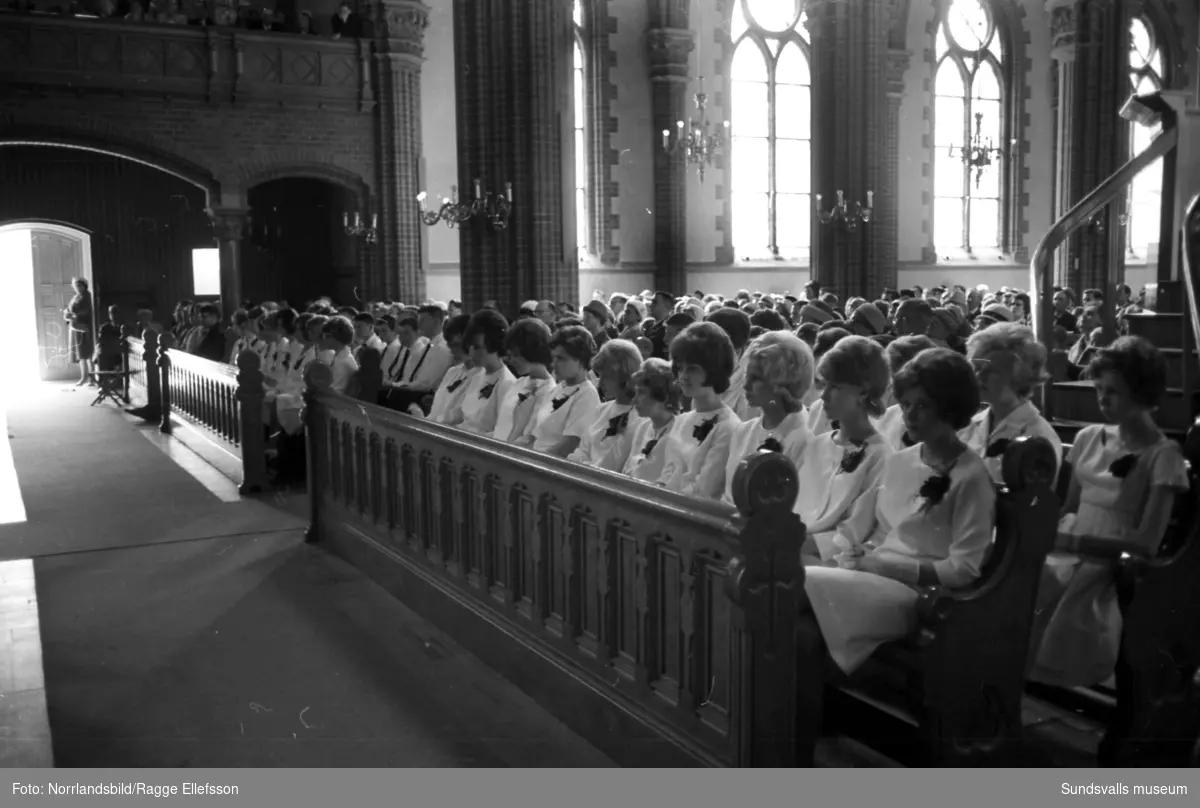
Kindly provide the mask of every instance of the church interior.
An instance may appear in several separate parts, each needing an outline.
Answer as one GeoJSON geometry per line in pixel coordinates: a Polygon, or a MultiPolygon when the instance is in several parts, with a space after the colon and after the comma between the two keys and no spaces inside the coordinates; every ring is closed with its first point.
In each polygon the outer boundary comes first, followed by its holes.
{"type": "Polygon", "coordinates": [[[10,301],[11,360],[0,415],[0,765],[7,767],[1179,767],[1200,765],[1200,163],[1200,7],[1190,0],[263,0],[4,0],[0,12],[0,287],[10,301]]]}

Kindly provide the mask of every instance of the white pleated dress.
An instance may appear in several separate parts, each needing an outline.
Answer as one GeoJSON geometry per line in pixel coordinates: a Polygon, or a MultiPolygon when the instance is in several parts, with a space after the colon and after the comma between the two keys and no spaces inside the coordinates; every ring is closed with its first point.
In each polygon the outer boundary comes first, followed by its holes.
{"type": "Polygon", "coordinates": [[[829,561],[838,551],[832,540],[843,523],[848,519],[858,499],[877,486],[886,460],[894,452],[881,435],[875,434],[857,446],[846,441],[839,432],[828,432],[813,437],[808,443],[799,473],[799,493],[795,510],[806,527],[805,553],[829,561]]]}

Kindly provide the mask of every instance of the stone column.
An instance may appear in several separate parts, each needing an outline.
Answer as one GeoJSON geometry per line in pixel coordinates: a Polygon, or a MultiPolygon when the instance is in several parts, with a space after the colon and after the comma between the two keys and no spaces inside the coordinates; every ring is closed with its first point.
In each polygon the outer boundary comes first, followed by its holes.
{"type": "Polygon", "coordinates": [[[689,55],[694,47],[694,33],[690,30],[675,28],[652,28],[647,31],[652,97],[652,150],[654,163],[655,288],[682,295],[688,291],[686,264],[687,254],[687,174],[686,154],[680,152],[665,152],[662,143],[662,131],[670,131],[672,142],[678,135],[677,121],[684,120],[686,127],[693,113],[688,103],[690,79],[689,72],[689,55]]]}
{"type": "Polygon", "coordinates": [[[377,0],[374,51],[377,80],[377,186],[376,201],[379,219],[375,261],[368,263],[364,297],[375,299],[398,299],[409,305],[422,302],[427,292],[421,250],[421,228],[417,198],[419,191],[418,165],[422,154],[420,72],[423,61],[423,36],[428,24],[429,8],[419,0],[377,0]]]}
{"type": "Polygon", "coordinates": [[[250,221],[250,209],[215,207],[207,210],[219,250],[221,303],[223,317],[228,320],[240,306],[242,301],[242,263],[241,254],[242,242],[248,230],[250,221]]]}
{"type": "Polygon", "coordinates": [[[884,287],[897,288],[898,281],[899,231],[898,212],[900,152],[899,148],[900,112],[904,91],[905,76],[911,64],[912,56],[908,50],[891,49],[888,53],[887,80],[888,111],[885,121],[886,160],[882,187],[874,189],[876,206],[872,225],[875,231],[877,256],[875,278],[879,288],[862,290],[878,297],[884,287]]]}
{"type": "MultiPolygon", "coordinates": [[[[1071,189],[1071,150],[1075,126],[1075,114],[1076,0],[1048,0],[1046,9],[1051,21],[1052,56],[1056,71],[1056,93],[1053,99],[1056,115],[1055,120],[1054,201],[1053,212],[1056,221],[1074,204],[1071,189]]],[[[1063,285],[1068,283],[1071,251],[1066,243],[1057,253],[1055,261],[1056,284],[1063,285]]]]}
{"type": "Polygon", "coordinates": [[[574,225],[573,147],[571,3],[567,0],[543,0],[515,3],[510,0],[454,0],[457,136],[460,203],[472,201],[477,178],[484,193],[505,193],[505,183],[512,183],[513,202],[507,228],[495,230],[486,219],[475,218],[460,226],[460,256],[463,304],[468,312],[493,299],[507,316],[514,316],[522,300],[540,298],[579,303],[579,278],[574,225]]]}
{"type": "Polygon", "coordinates": [[[808,12],[813,56],[813,194],[823,194],[822,206],[831,208],[839,188],[845,192],[851,213],[859,202],[866,206],[868,190],[875,192],[873,220],[848,232],[840,222],[822,225],[813,217],[813,276],[825,287],[843,295],[878,295],[885,284],[894,283],[897,221],[895,190],[889,178],[895,170],[888,157],[888,117],[894,104],[889,98],[889,65],[888,32],[895,9],[892,3],[873,0],[846,0],[842,2],[813,4],[808,12]],[[884,245],[890,243],[890,265],[884,265],[888,252],[884,245]]]}

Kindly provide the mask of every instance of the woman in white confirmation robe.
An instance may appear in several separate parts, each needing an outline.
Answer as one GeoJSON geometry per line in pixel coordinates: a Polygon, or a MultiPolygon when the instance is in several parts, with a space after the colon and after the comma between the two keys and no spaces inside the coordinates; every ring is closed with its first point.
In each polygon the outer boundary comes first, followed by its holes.
{"type": "Polygon", "coordinates": [[[670,364],[663,359],[650,358],[643,361],[642,367],[633,377],[637,418],[630,426],[633,432],[630,449],[623,470],[623,474],[645,482],[654,483],[661,477],[666,455],[666,437],[671,429],[678,406],[679,393],[670,364]]]}
{"type": "Polygon", "coordinates": [[[568,460],[619,473],[623,468],[631,450],[636,415],[633,411],[635,392],[632,378],[639,370],[642,363],[640,352],[631,341],[611,338],[601,346],[593,362],[592,369],[599,380],[601,393],[608,399],[596,408],[591,427],[582,438],[577,449],[568,456],[568,460]]]}

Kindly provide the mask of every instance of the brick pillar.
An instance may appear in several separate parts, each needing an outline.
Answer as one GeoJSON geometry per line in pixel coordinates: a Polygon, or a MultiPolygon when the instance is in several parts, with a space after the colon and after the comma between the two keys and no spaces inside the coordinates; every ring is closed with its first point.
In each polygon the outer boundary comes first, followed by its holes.
{"type": "MultiPolygon", "coordinates": [[[[1128,147],[1128,125],[1117,113],[1128,96],[1128,37],[1129,9],[1127,0],[1079,0],[1074,7],[1075,29],[1074,37],[1075,59],[1071,73],[1069,105],[1062,113],[1072,119],[1068,126],[1069,146],[1059,154],[1068,194],[1061,197],[1063,211],[1077,203],[1126,162],[1128,147]]],[[[1119,220],[1124,204],[1119,200],[1107,208],[1102,232],[1082,227],[1071,239],[1065,274],[1068,283],[1078,294],[1085,288],[1108,289],[1116,279],[1123,276],[1124,254],[1124,235],[1119,220]]],[[[1060,88],[1068,82],[1060,75],[1060,88]]],[[[1065,21],[1066,15],[1060,12],[1059,18],[1065,21]]]]}
{"type": "Polygon", "coordinates": [[[866,206],[868,189],[875,192],[873,221],[848,233],[840,222],[823,225],[813,218],[813,275],[822,285],[843,295],[878,295],[885,284],[894,283],[897,221],[894,164],[888,165],[888,118],[893,105],[889,97],[889,64],[888,33],[894,11],[892,4],[873,0],[846,0],[835,3],[817,3],[808,9],[813,58],[813,194],[823,194],[822,207],[832,207],[839,189],[845,192],[851,212],[859,201],[866,206]]]}
{"type": "MultiPolygon", "coordinates": [[[[1053,99],[1055,114],[1054,205],[1053,209],[1055,221],[1071,207],[1074,198],[1071,192],[1071,148],[1074,136],[1076,32],[1076,0],[1048,0],[1046,9],[1051,21],[1052,55],[1057,70],[1056,93],[1053,99]]],[[[1062,285],[1068,282],[1071,251],[1065,244],[1056,254],[1055,269],[1056,283],[1062,285]]]]}
{"type": "Polygon", "coordinates": [[[220,207],[207,209],[219,251],[221,304],[224,318],[229,319],[241,304],[243,294],[241,264],[241,252],[242,242],[248,230],[250,221],[250,209],[220,207]]]}
{"type": "Polygon", "coordinates": [[[376,204],[379,222],[376,250],[377,260],[366,263],[369,274],[365,279],[364,299],[397,299],[409,304],[422,302],[426,293],[426,281],[422,261],[418,195],[419,163],[422,154],[420,69],[423,61],[423,36],[428,24],[428,7],[419,0],[379,0],[376,15],[374,51],[377,81],[377,177],[376,204]]]}
{"type": "Polygon", "coordinates": [[[692,31],[678,28],[650,28],[647,33],[652,94],[651,109],[653,126],[651,148],[654,158],[655,288],[682,295],[688,291],[686,266],[687,254],[687,167],[685,154],[681,152],[666,152],[662,145],[662,131],[669,130],[672,140],[678,136],[677,121],[684,120],[686,125],[695,112],[686,108],[689,84],[689,54],[693,50],[695,36],[692,31]]]}
{"type": "Polygon", "coordinates": [[[506,182],[512,182],[513,202],[507,229],[494,230],[487,221],[474,219],[461,225],[460,254],[463,303],[469,313],[488,300],[496,300],[504,314],[513,317],[523,299],[546,298],[579,304],[579,278],[575,239],[572,173],[573,149],[571,3],[567,0],[543,0],[515,3],[510,0],[454,0],[454,19],[459,188],[460,203],[472,200],[474,181],[479,178],[484,193],[504,193],[506,182]]]}

